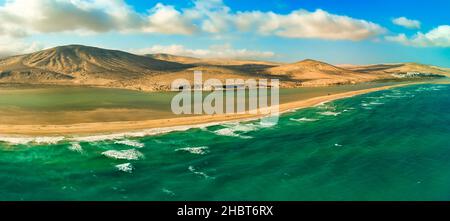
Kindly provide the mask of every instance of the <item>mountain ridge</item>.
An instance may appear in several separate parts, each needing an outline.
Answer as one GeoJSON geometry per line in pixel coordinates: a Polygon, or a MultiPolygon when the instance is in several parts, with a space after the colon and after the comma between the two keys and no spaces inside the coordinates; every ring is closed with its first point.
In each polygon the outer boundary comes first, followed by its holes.
{"type": "Polygon", "coordinates": [[[408,63],[393,65],[383,65],[340,67],[316,60],[308,59],[289,64],[261,61],[225,59],[208,59],[166,54],[138,55],[122,51],[105,49],[81,45],[67,45],[52,48],[32,53],[0,59],[0,83],[41,84],[70,85],[107,87],[151,91],[169,90],[173,80],[183,78],[192,81],[193,70],[202,70],[205,78],[215,78],[223,81],[228,78],[255,79],[280,78],[281,86],[287,88],[305,86],[323,86],[341,84],[352,84],[383,79],[392,79],[395,73],[415,71],[420,72],[430,71],[443,75],[450,76],[448,69],[413,63],[408,63]]]}

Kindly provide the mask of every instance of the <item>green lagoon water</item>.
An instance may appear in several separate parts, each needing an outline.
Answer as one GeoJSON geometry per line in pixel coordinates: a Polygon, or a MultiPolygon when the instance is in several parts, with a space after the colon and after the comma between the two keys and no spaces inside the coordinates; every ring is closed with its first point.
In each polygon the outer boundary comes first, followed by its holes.
{"type": "Polygon", "coordinates": [[[138,138],[131,137],[92,142],[82,141],[76,143],[63,141],[56,144],[22,144],[0,143],[0,200],[450,200],[450,85],[427,84],[411,86],[378,92],[341,100],[310,108],[284,114],[277,125],[260,125],[259,121],[234,123],[138,138]]]}
{"type": "MultiPolygon", "coordinates": [[[[171,110],[171,100],[179,92],[160,92],[148,93],[136,91],[117,89],[95,88],[84,87],[38,86],[11,85],[9,86],[0,85],[0,124],[24,125],[52,125],[86,123],[125,121],[137,121],[157,119],[164,119],[178,117],[183,117],[183,115],[174,115],[171,110]]],[[[283,103],[319,96],[325,96],[329,94],[339,93],[397,84],[399,82],[380,82],[376,83],[370,83],[329,87],[324,87],[289,89],[280,89],[280,101],[283,103]]],[[[208,93],[202,95],[206,97],[208,93]]],[[[249,99],[245,99],[247,103],[249,99]]]]}

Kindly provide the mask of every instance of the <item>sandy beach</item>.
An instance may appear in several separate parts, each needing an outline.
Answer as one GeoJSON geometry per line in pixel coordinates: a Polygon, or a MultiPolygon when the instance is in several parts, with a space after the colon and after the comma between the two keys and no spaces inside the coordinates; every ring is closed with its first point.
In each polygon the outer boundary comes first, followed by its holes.
{"type": "MultiPolygon", "coordinates": [[[[206,115],[187,117],[182,117],[167,119],[162,119],[139,121],[107,122],[60,125],[0,125],[0,134],[10,136],[56,136],[71,137],[108,134],[130,132],[137,131],[160,128],[160,129],[184,126],[192,126],[205,124],[209,124],[217,122],[228,122],[263,117],[263,114],[232,114],[210,115],[206,115]]],[[[354,96],[408,85],[411,84],[400,84],[398,85],[386,86],[367,89],[334,94],[285,103],[280,104],[279,109],[281,113],[292,110],[305,108],[317,105],[323,103],[354,96]]]]}

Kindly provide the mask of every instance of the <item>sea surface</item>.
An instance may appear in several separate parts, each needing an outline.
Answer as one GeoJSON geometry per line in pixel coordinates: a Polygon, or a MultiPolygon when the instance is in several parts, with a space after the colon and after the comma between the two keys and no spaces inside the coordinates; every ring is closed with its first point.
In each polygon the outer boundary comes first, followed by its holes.
{"type": "Polygon", "coordinates": [[[138,138],[126,137],[100,141],[61,141],[53,144],[17,142],[13,143],[0,142],[0,200],[220,200],[399,200],[450,200],[450,85],[425,84],[387,90],[358,96],[283,114],[276,125],[261,124],[257,121],[224,124],[138,138]]]}

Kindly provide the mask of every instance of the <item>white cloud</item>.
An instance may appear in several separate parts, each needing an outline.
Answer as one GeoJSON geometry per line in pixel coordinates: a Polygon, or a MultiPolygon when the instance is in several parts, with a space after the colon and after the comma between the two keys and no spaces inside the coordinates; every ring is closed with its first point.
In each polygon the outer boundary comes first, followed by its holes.
{"type": "Polygon", "coordinates": [[[421,32],[419,32],[410,38],[408,38],[405,34],[401,34],[394,36],[386,36],[386,40],[400,43],[406,45],[420,47],[450,47],[450,25],[441,25],[425,34],[421,32]]]}
{"type": "Polygon", "coordinates": [[[231,9],[224,4],[221,0],[196,0],[194,3],[194,7],[190,9],[186,9],[185,12],[186,16],[196,18],[201,27],[203,31],[210,33],[214,33],[216,34],[230,30],[230,22],[233,18],[232,19],[231,9]]]}
{"type": "Polygon", "coordinates": [[[229,43],[224,45],[213,45],[206,49],[191,49],[187,48],[182,45],[156,45],[149,48],[131,50],[131,52],[138,54],[151,54],[162,53],[183,56],[188,56],[202,58],[220,58],[243,59],[257,59],[274,57],[276,55],[272,52],[266,51],[256,51],[245,49],[234,49],[229,43]]]}
{"type": "Polygon", "coordinates": [[[27,43],[10,37],[0,36],[0,58],[1,58],[18,54],[25,54],[40,50],[44,48],[41,44],[35,42],[31,43],[27,43]]]}
{"type": "Polygon", "coordinates": [[[238,28],[243,31],[255,30],[258,33],[266,35],[274,35],[291,38],[313,38],[337,40],[360,40],[369,38],[385,32],[384,28],[374,23],[363,20],[351,18],[347,16],[335,15],[319,9],[313,12],[302,10],[294,11],[286,15],[282,15],[271,12],[261,12],[257,11],[251,12],[240,12],[235,17],[235,21],[238,28]]]}
{"type": "Polygon", "coordinates": [[[98,0],[87,1],[77,0],[66,1],[60,0],[12,0],[6,2],[4,6],[0,7],[0,25],[11,31],[10,27],[18,26],[23,27],[22,31],[29,34],[37,33],[46,33],[83,30],[97,32],[105,32],[113,30],[125,30],[137,27],[142,24],[139,16],[135,13],[121,0],[114,1],[98,0]]]}
{"type": "Polygon", "coordinates": [[[291,38],[313,38],[337,40],[361,40],[375,36],[385,32],[385,29],[379,25],[371,22],[340,15],[335,15],[319,9],[313,12],[302,10],[297,10],[287,14],[278,14],[273,12],[247,11],[234,13],[220,0],[196,0],[194,9],[189,9],[184,11],[186,16],[190,17],[194,21],[199,20],[203,31],[216,34],[225,33],[230,31],[253,32],[264,35],[272,35],[291,38]]]}
{"type": "Polygon", "coordinates": [[[142,29],[146,32],[151,32],[169,34],[193,34],[197,29],[195,25],[191,23],[190,19],[189,19],[184,16],[172,6],[167,6],[163,4],[158,3],[154,8],[150,10],[150,14],[147,19],[148,19],[148,24],[142,29]]]}
{"type": "Polygon", "coordinates": [[[136,32],[190,35],[201,31],[218,35],[225,35],[234,31],[250,32],[254,31],[258,34],[278,36],[292,38],[312,38],[342,40],[360,40],[372,37],[384,32],[384,28],[372,22],[340,15],[335,15],[322,10],[311,12],[303,10],[294,11],[288,14],[279,14],[272,12],[248,11],[235,13],[220,0],[195,0],[192,7],[179,10],[174,7],[160,3],[145,13],[139,13],[134,10],[123,0],[29,0],[8,0],[0,9],[0,35],[7,35],[16,37],[37,33],[71,32],[98,33],[113,31],[124,32],[136,32]]]}
{"type": "Polygon", "coordinates": [[[141,14],[135,11],[122,0],[69,0],[10,0],[0,7],[0,34],[14,36],[38,33],[47,33],[64,32],[83,31],[87,32],[100,33],[112,31],[125,32],[146,32],[170,34],[190,34],[194,32],[194,27],[192,23],[171,6],[167,6],[159,3],[145,14],[141,14]]]}
{"type": "Polygon", "coordinates": [[[394,19],[393,18],[392,22],[397,25],[407,28],[412,29],[420,29],[421,25],[421,21],[409,19],[405,17],[399,17],[394,19]]]}

